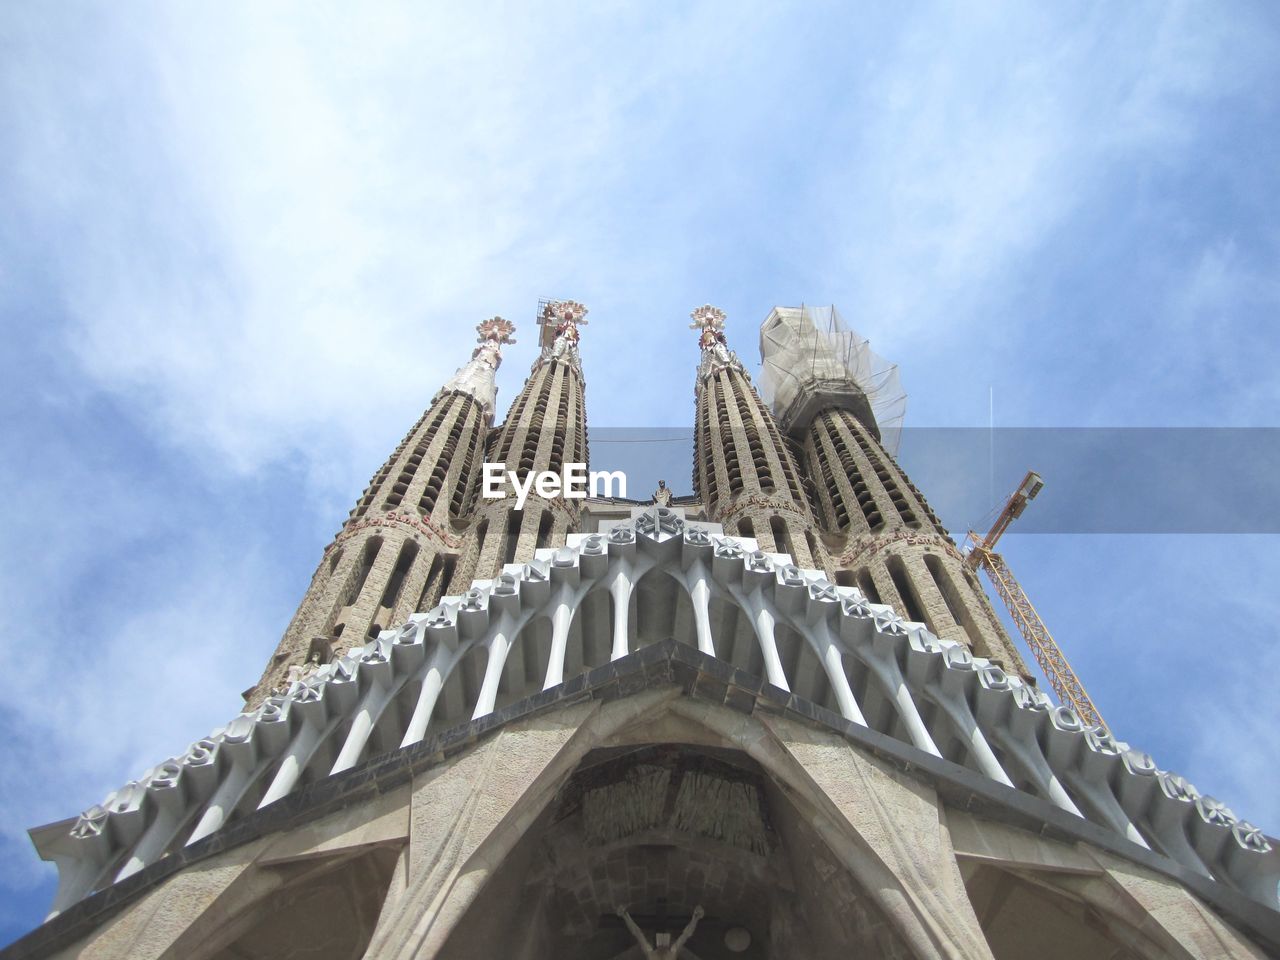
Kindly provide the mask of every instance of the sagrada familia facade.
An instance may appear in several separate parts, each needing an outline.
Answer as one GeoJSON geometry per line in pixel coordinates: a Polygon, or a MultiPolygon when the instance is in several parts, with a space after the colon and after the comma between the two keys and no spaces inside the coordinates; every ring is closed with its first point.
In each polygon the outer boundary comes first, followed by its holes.
{"type": "Polygon", "coordinates": [[[1256,958],[1280,955],[1280,855],[1274,841],[1207,794],[1041,692],[946,530],[884,445],[865,389],[831,350],[805,309],[774,308],[761,326],[762,351],[791,373],[766,404],[726,337],[724,313],[708,305],[692,312],[698,350],[692,495],[574,499],[534,490],[524,503],[481,495],[485,463],[521,478],[589,462],[585,382],[578,347],[587,309],[561,300],[540,311],[538,359],[499,427],[494,376],[515,328],[497,316],[478,325],[479,344],[376,474],[323,556],[299,608],[235,719],[80,814],[30,831],[39,855],[58,864],[59,885],[49,920],[3,952],[5,958],[341,958],[571,960],[884,957],[917,960],[1256,958]]]}

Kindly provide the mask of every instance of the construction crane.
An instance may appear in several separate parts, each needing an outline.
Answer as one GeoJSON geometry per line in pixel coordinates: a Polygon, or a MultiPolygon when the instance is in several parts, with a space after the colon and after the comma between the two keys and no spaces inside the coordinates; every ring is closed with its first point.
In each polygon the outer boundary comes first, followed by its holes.
{"type": "Polygon", "coordinates": [[[968,532],[968,541],[972,544],[965,561],[972,570],[982,566],[988,575],[1061,703],[1072,708],[1085,725],[1106,725],[1069,663],[1003,558],[993,548],[1012,522],[1021,515],[1030,501],[1035,498],[1044,486],[1042,478],[1033,471],[1028,471],[1021,484],[1009,498],[984,538],[973,531],[968,532]]]}

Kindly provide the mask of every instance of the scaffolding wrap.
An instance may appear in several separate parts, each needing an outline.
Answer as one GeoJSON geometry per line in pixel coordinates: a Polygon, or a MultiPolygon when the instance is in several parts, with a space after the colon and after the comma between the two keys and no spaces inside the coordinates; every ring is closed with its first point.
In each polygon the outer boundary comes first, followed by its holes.
{"type": "Polygon", "coordinates": [[[849,328],[834,306],[775,307],[761,328],[762,371],[758,391],[777,417],[785,420],[807,393],[846,389],[849,381],[866,397],[883,445],[895,457],[898,451],[907,398],[901,384],[898,367],[871,350],[868,340],[849,328]]]}

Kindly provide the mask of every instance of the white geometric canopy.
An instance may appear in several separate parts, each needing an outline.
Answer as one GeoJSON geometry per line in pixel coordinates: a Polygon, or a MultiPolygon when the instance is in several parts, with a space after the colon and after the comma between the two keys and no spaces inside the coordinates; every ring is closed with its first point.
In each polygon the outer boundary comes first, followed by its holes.
{"type": "Polygon", "coordinates": [[[508,565],[496,580],[484,581],[294,682],[287,691],[195,742],[184,755],[167,760],[77,817],[31,831],[40,854],[59,865],[55,913],[167,856],[212,836],[229,822],[329,777],[562,683],[594,665],[625,658],[641,646],[670,638],[767,680],[779,693],[835,713],[849,724],[895,740],[919,757],[934,757],[1040,807],[1065,812],[1277,911],[1280,855],[1266,835],[1102,727],[1085,728],[1073,712],[959,644],[945,641],[850,587],[834,586],[818,571],[798,569],[786,555],[761,553],[754,540],[725,536],[717,524],[688,522],[679,508],[637,507],[629,520],[606,524],[600,533],[571,535],[566,547],[540,551],[529,564],[508,565]]]}

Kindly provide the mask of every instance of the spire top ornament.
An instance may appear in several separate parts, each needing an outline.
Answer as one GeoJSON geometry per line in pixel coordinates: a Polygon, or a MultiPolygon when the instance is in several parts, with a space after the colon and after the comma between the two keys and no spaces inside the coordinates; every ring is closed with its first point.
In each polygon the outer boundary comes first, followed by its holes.
{"type": "Polygon", "coordinates": [[[698,376],[699,381],[722,368],[732,367],[745,375],[746,371],[736,354],[728,348],[724,330],[726,315],[723,310],[708,303],[692,311],[690,329],[700,329],[699,344],[702,354],[702,360],[699,367],[698,376]]]}
{"type": "Polygon", "coordinates": [[[705,331],[709,330],[723,335],[726,316],[725,312],[719,308],[706,303],[692,311],[690,315],[693,321],[690,325],[690,329],[701,329],[705,331]]]}
{"type": "Polygon", "coordinates": [[[579,302],[571,300],[547,301],[542,307],[538,322],[542,329],[540,341],[542,350],[533,367],[550,360],[559,360],[580,368],[578,345],[580,337],[578,326],[586,323],[587,307],[579,302]]]}
{"type": "Polygon", "coordinates": [[[579,302],[570,300],[551,301],[544,307],[542,324],[557,323],[586,324],[585,317],[589,311],[587,307],[579,302]]]}
{"type": "Polygon", "coordinates": [[[477,343],[484,344],[487,340],[499,345],[506,344],[515,344],[516,340],[512,336],[515,330],[515,325],[501,316],[495,316],[476,325],[477,343]]]}
{"type": "Polygon", "coordinates": [[[470,394],[492,415],[496,399],[496,388],[494,375],[501,362],[501,346],[516,343],[512,335],[515,331],[515,325],[501,316],[494,316],[477,324],[477,346],[473,351],[471,359],[446,383],[441,392],[458,392],[470,394]]]}

